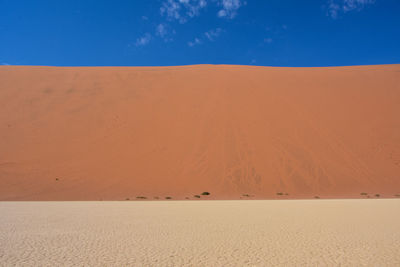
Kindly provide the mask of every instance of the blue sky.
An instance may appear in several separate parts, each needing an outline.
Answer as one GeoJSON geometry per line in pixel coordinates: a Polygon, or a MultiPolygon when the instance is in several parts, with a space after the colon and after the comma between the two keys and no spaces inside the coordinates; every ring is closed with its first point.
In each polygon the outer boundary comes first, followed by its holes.
{"type": "Polygon", "coordinates": [[[199,64],[230,64],[276,66],[332,66],[400,63],[400,0],[177,0],[0,0],[0,64],[19,65],[86,66],[161,66],[199,64]]]}

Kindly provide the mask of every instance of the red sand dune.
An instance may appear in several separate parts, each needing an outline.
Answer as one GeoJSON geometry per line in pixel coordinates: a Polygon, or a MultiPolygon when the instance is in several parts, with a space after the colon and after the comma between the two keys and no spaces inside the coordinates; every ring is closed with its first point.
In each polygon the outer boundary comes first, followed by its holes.
{"type": "Polygon", "coordinates": [[[389,197],[400,194],[400,65],[321,68],[285,68],[203,65],[178,67],[53,67],[0,66],[0,200],[121,200],[138,196],[183,198],[206,191],[212,192],[208,199],[239,199],[244,193],[263,198],[359,197],[361,192],[389,197]],[[277,192],[289,193],[289,196],[277,196],[277,192]]]}

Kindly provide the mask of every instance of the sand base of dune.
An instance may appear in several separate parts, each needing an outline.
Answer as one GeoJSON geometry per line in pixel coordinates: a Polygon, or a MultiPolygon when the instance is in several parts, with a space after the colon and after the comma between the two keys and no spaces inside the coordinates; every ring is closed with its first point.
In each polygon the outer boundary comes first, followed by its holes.
{"type": "Polygon", "coordinates": [[[273,201],[194,201],[122,202],[0,202],[0,262],[6,266],[191,266],[400,266],[400,200],[392,199],[379,200],[295,200],[273,201]]]}

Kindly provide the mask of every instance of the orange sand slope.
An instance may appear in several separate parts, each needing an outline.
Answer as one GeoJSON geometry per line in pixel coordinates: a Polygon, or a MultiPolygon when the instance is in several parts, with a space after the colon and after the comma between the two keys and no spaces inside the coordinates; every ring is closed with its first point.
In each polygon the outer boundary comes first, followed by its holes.
{"type": "Polygon", "coordinates": [[[237,199],[248,193],[253,198],[263,198],[360,197],[361,192],[388,197],[400,194],[400,65],[323,68],[285,68],[201,65],[180,67],[47,67],[0,66],[0,200],[120,200],[142,196],[149,198],[170,196],[174,199],[182,199],[206,191],[212,192],[206,199],[237,199]]]}

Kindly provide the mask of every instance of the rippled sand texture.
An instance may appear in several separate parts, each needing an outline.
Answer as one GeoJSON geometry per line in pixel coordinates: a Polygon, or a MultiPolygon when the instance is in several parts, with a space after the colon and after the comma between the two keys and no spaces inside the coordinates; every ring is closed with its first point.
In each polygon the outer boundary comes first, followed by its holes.
{"type": "Polygon", "coordinates": [[[208,201],[130,202],[0,202],[0,265],[5,266],[19,265],[24,266],[88,265],[95,266],[310,266],[394,266],[400,266],[400,200],[306,200],[260,201],[208,201]]]}
{"type": "Polygon", "coordinates": [[[297,198],[309,199],[314,197],[343,199],[365,197],[359,193],[378,194],[386,199],[400,195],[400,65],[393,65],[316,68],[283,68],[242,66],[206,65],[175,67],[64,67],[0,66],[0,200],[44,200],[48,201],[71,200],[123,200],[139,196],[182,199],[207,191],[212,193],[207,199],[240,199],[243,194],[252,195],[252,199],[297,198]],[[284,192],[284,198],[276,194],[284,192]]]}

